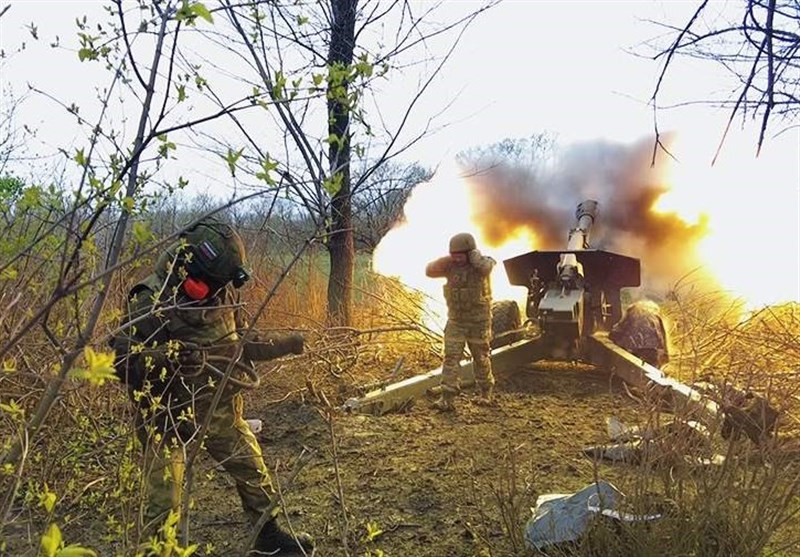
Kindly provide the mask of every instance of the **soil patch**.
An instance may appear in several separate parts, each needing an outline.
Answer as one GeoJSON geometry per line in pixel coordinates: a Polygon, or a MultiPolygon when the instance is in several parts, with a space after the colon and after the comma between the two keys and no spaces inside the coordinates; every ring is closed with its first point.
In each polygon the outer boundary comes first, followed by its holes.
{"type": "MultiPolygon", "coordinates": [[[[610,479],[617,473],[612,466],[599,469],[579,452],[586,445],[606,441],[605,417],[612,415],[633,419],[637,405],[617,380],[588,366],[557,364],[548,366],[527,366],[498,378],[496,404],[482,406],[468,393],[458,398],[456,413],[439,413],[427,400],[420,400],[405,413],[379,417],[334,413],[333,426],[337,450],[334,460],[330,425],[313,403],[293,398],[270,404],[261,392],[248,393],[247,414],[264,420],[264,429],[258,436],[268,463],[280,478],[285,477],[304,447],[316,452],[312,461],[303,469],[284,495],[286,511],[294,526],[311,532],[318,539],[319,555],[344,555],[344,538],[352,555],[379,554],[402,556],[448,556],[493,554],[512,555],[514,542],[502,517],[500,500],[517,501],[518,520],[524,522],[539,493],[575,491],[593,480],[597,472],[610,479]],[[340,501],[338,481],[345,499],[340,501]]],[[[196,493],[195,530],[199,542],[211,543],[221,555],[235,554],[243,544],[247,531],[233,486],[223,473],[205,482],[196,493]]],[[[214,469],[206,461],[206,472],[214,469]]]]}

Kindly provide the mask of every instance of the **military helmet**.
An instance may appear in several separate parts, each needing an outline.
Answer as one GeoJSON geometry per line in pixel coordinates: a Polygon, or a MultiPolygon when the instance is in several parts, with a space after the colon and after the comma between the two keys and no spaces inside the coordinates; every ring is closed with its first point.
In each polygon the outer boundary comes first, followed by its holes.
{"type": "Polygon", "coordinates": [[[468,233],[458,233],[451,238],[449,244],[449,249],[450,253],[467,252],[476,249],[476,243],[474,237],[468,233]]]}
{"type": "Polygon", "coordinates": [[[213,218],[206,218],[186,230],[181,236],[186,243],[187,249],[190,255],[186,267],[189,275],[209,282],[211,286],[221,287],[230,282],[237,288],[241,287],[250,277],[247,267],[244,244],[240,236],[232,227],[213,218]]]}

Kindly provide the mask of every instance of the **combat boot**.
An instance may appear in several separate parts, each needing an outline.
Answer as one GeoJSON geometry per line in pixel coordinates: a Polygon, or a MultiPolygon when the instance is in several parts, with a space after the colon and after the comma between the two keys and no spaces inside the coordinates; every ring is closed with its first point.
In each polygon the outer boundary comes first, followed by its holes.
{"type": "Polygon", "coordinates": [[[488,384],[479,388],[478,396],[475,401],[477,405],[489,406],[494,404],[494,384],[488,384]]]}
{"type": "Polygon", "coordinates": [[[253,547],[248,554],[248,557],[267,556],[290,556],[311,555],[314,549],[315,545],[313,538],[308,534],[304,532],[297,532],[296,538],[289,533],[280,528],[276,520],[272,520],[263,526],[260,532],[253,547]]]}
{"type": "Polygon", "coordinates": [[[441,412],[455,412],[454,396],[446,393],[443,393],[441,397],[433,403],[433,407],[441,412]]]}

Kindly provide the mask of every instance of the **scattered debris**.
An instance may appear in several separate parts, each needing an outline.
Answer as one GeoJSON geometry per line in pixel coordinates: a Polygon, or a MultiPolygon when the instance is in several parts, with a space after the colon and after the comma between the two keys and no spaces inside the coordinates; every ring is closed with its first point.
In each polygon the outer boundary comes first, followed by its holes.
{"type": "Polygon", "coordinates": [[[262,431],[263,427],[263,421],[259,419],[246,419],[245,421],[253,433],[257,434],[262,431]]]}
{"type": "Polygon", "coordinates": [[[537,550],[554,545],[576,541],[584,534],[592,519],[598,516],[621,522],[630,522],[651,521],[661,518],[661,514],[637,515],[621,512],[617,509],[625,496],[609,482],[601,480],[571,494],[549,494],[541,496],[537,499],[536,507],[532,509],[533,515],[525,526],[525,542],[529,548],[537,550]]]}
{"type": "Polygon", "coordinates": [[[659,426],[644,429],[636,426],[627,426],[613,415],[606,420],[608,433],[611,443],[584,447],[583,454],[595,460],[608,460],[614,462],[636,463],[645,460],[654,461],[661,460],[673,463],[678,460],[699,464],[718,464],[724,461],[724,457],[713,453],[710,431],[698,421],[673,419],[659,426]]]}

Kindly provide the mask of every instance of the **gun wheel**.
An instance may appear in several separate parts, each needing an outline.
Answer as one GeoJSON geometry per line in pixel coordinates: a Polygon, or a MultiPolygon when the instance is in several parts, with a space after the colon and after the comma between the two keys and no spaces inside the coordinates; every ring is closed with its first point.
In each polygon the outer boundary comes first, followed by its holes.
{"type": "Polygon", "coordinates": [[[516,302],[511,300],[496,301],[492,305],[492,337],[489,345],[493,349],[513,343],[523,338],[523,334],[520,311],[516,302]]]}

